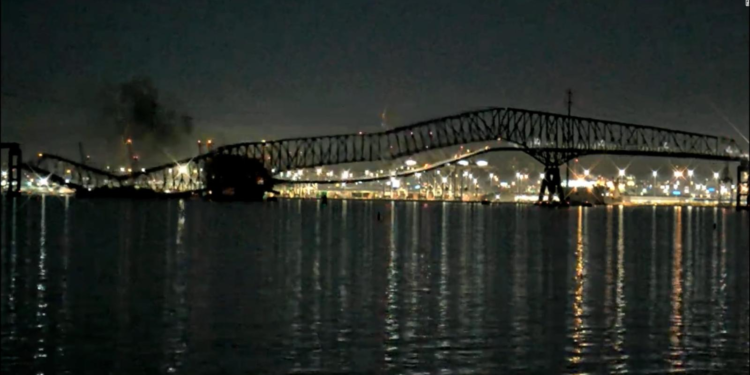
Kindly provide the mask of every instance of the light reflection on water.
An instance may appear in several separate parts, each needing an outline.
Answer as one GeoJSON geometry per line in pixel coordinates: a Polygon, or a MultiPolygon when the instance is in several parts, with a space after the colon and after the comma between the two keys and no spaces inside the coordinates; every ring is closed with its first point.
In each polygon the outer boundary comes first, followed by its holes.
{"type": "Polygon", "coordinates": [[[667,372],[674,371],[746,373],[748,368],[748,214],[709,208],[608,207],[549,210],[520,206],[477,206],[443,203],[333,201],[324,207],[308,201],[284,201],[273,204],[212,204],[198,201],[174,202],[79,201],[46,197],[2,202],[2,372],[15,373],[150,373],[366,372],[549,373],[667,372]]]}

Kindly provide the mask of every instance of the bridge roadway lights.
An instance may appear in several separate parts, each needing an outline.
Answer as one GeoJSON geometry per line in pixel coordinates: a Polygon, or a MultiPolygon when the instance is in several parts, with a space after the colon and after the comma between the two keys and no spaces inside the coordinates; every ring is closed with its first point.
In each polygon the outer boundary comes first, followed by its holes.
{"type": "Polygon", "coordinates": [[[561,180],[560,171],[558,166],[545,166],[544,178],[542,179],[541,186],[538,199],[539,202],[542,202],[546,190],[549,192],[549,202],[552,202],[554,194],[557,193],[559,199],[561,203],[565,201],[564,191],[561,184],[561,180]]]}

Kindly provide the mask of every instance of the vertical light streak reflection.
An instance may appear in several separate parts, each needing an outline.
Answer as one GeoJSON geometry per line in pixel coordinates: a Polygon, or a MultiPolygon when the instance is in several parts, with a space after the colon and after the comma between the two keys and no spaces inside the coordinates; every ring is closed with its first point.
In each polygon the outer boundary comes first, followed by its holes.
{"type": "Polygon", "coordinates": [[[475,242],[473,248],[476,256],[473,262],[473,284],[472,286],[474,313],[470,322],[472,329],[472,337],[475,341],[474,345],[486,345],[485,336],[483,331],[485,306],[483,302],[483,298],[485,294],[485,272],[484,272],[486,244],[486,219],[489,213],[488,210],[482,209],[476,215],[477,220],[476,231],[473,237],[475,242]]]}
{"type": "MultiPolygon", "coordinates": [[[[512,324],[511,330],[514,360],[512,365],[516,371],[527,368],[526,360],[526,356],[528,352],[529,329],[529,305],[527,301],[528,293],[528,251],[529,247],[527,241],[528,229],[526,226],[526,220],[525,211],[518,209],[515,213],[515,224],[516,232],[514,236],[514,243],[513,250],[511,254],[512,270],[512,275],[510,279],[512,283],[511,292],[511,302],[510,307],[512,324]]],[[[545,251],[552,251],[550,248],[545,251]]],[[[551,278],[552,274],[547,276],[551,278]]]]}
{"type": "Polygon", "coordinates": [[[47,230],[46,219],[46,195],[42,195],[41,200],[41,210],[40,227],[39,250],[37,292],[36,328],[39,336],[37,340],[37,349],[34,355],[34,364],[37,369],[37,374],[42,374],[42,369],[48,355],[46,349],[46,342],[48,325],[46,296],[47,282],[46,255],[46,234],[47,230]]]}
{"type": "Polygon", "coordinates": [[[614,236],[613,210],[612,206],[607,206],[606,211],[605,257],[605,282],[604,305],[605,327],[607,327],[607,334],[604,339],[608,350],[613,344],[612,339],[611,330],[615,323],[612,318],[616,316],[616,309],[613,290],[616,287],[615,282],[615,262],[616,258],[613,244],[614,236]]]}
{"type": "Polygon", "coordinates": [[[322,346],[320,337],[321,323],[321,305],[322,301],[321,272],[320,268],[321,264],[322,248],[321,243],[322,239],[321,226],[321,220],[315,222],[315,241],[313,265],[313,289],[314,287],[312,308],[313,312],[313,320],[311,326],[313,337],[314,346],[318,348],[318,352],[311,353],[312,358],[310,358],[312,368],[320,368],[322,360],[322,346]]]}
{"type": "MultiPolygon", "coordinates": [[[[288,356],[292,371],[299,371],[304,367],[301,352],[303,351],[298,348],[298,344],[303,341],[303,327],[305,324],[303,317],[304,303],[303,286],[305,274],[303,274],[303,265],[306,265],[303,259],[303,248],[304,238],[293,248],[295,249],[294,270],[292,278],[293,282],[292,288],[291,315],[293,318],[290,341],[290,352],[288,356]]],[[[320,221],[323,221],[321,210],[321,204],[315,204],[315,217],[310,220],[314,223],[314,231],[316,246],[319,242],[320,221]]],[[[301,224],[305,222],[305,220],[301,220],[301,224]]],[[[314,248],[313,254],[317,252],[314,248]]]]}
{"type": "Polygon", "coordinates": [[[186,296],[187,282],[186,272],[187,266],[187,259],[184,244],[184,237],[186,218],[184,200],[178,200],[178,216],[174,251],[168,246],[166,250],[168,254],[174,252],[173,256],[169,256],[166,264],[167,268],[165,274],[167,287],[164,306],[164,314],[165,326],[168,327],[165,338],[166,362],[165,369],[167,373],[178,373],[183,366],[183,360],[187,350],[187,337],[186,330],[188,315],[186,296]]]}
{"type": "MultiPolygon", "coordinates": [[[[347,208],[346,201],[344,201],[342,207],[342,218],[339,233],[341,233],[341,243],[339,248],[338,261],[338,267],[336,279],[338,280],[339,309],[335,312],[339,318],[336,319],[339,323],[337,331],[337,345],[343,346],[348,345],[350,329],[349,320],[349,314],[347,314],[349,301],[349,283],[347,273],[349,265],[347,258],[350,246],[348,233],[347,208]]],[[[369,206],[366,206],[365,214],[369,213],[369,206]]],[[[353,218],[357,219],[356,214],[353,218]]]]}
{"type": "MultiPolygon", "coordinates": [[[[460,227],[461,239],[460,243],[454,246],[455,253],[451,257],[451,261],[456,261],[460,264],[450,263],[455,271],[455,276],[449,280],[448,315],[449,313],[448,334],[453,340],[454,347],[465,348],[465,341],[464,336],[468,319],[467,315],[469,308],[467,301],[467,297],[469,290],[468,279],[467,275],[470,271],[467,265],[471,251],[469,234],[473,225],[471,215],[471,206],[463,205],[461,208],[460,227]]],[[[449,350],[448,355],[448,363],[455,363],[462,360],[463,354],[455,350],[449,350]]]]}
{"type": "Polygon", "coordinates": [[[465,328],[468,319],[467,315],[469,308],[468,303],[466,303],[466,299],[469,293],[468,273],[470,272],[468,265],[469,258],[472,252],[470,238],[469,234],[473,225],[470,207],[463,207],[461,222],[462,227],[461,231],[463,240],[459,248],[460,254],[459,260],[461,265],[458,268],[458,287],[459,293],[452,301],[455,305],[458,319],[457,320],[458,324],[454,327],[453,335],[456,332],[465,328]]]}
{"type": "Polygon", "coordinates": [[[683,368],[683,364],[681,358],[683,354],[681,329],[682,325],[682,275],[682,253],[683,249],[682,240],[682,213],[681,207],[677,206],[674,211],[673,255],[672,275],[671,310],[669,336],[671,347],[671,352],[669,357],[669,361],[673,369],[679,370],[683,368]]]}
{"type": "MultiPolygon", "coordinates": [[[[652,230],[651,234],[650,266],[649,287],[649,299],[651,306],[657,306],[657,250],[657,220],[656,218],[657,206],[653,205],[652,210],[651,221],[650,225],[652,230]]],[[[649,311],[649,327],[653,327],[655,323],[656,313],[656,309],[652,307],[649,311]]]]}
{"type": "Polygon", "coordinates": [[[70,327],[70,310],[68,296],[68,277],[70,250],[70,230],[69,223],[70,219],[69,204],[69,196],[65,196],[64,201],[63,241],[62,244],[62,265],[61,288],[61,298],[60,315],[61,317],[59,327],[59,337],[57,349],[57,355],[61,363],[65,363],[67,338],[70,327]]]}
{"type": "Polygon", "coordinates": [[[418,306],[419,288],[417,272],[419,264],[419,243],[420,235],[419,231],[420,217],[420,205],[416,202],[412,202],[412,212],[410,216],[412,220],[412,227],[409,236],[411,244],[408,254],[408,260],[404,260],[409,264],[409,274],[406,278],[409,285],[405,288],[409,299],[407,315],[408,319],[405,323],[406,328],[404,331],[404,340],[408,342],[413,339],[416,333],[416,328],[419,320],[418,317],[419,314],[417,310],[418,306]]]}
{"type": "Polygon", "coordinates": [[[399,305],[398,296],[398,281],[399,277],[397,264],[401,261],[396,250],[396,224],[395,220],[396,214],[395,205],[392,209],[390,227],[389,256],[387,268],[387,283],[388,285],[386,295],[387,304],[386,309],[386,342],[384,362],[388,371],[391,371],[399,365],[395,362],[398,355],[398,345],[400,341],[399,330],[399,323],[395,313],[399,305]]]}
{"type": "MultiPolygon", "coordinates": [[[[606,285],[605,292],[605,309],[610,310],[614,304],[612,301],[612,286],[614,283],[614,262],[612,261],[614,257],[612,253],[613,233],[612,212],[613,211],[612,206],[607,206],[606,213],[606,235],[605,239],[606,259],[605,281],[606,285]]],[[[606,326],[608,327],[612,326],[611,318],[612,316],[611,311],[607,311],[607,319],[606,326]]]]}
{"type": "MultiPolygon", "coordinates": [[[[616,316],[615,325],[616,339],[614,345],[618,355],[622,355],[625,329],[624,324],[625,312],[627,303],[624,294],[625,273],[624,260],[625,243],[624,220],[624,208],[621,204],[618,208],[618,226],[617,249],[617,269],[616,292],[616,316]]],[[[620,371],[626,371],[626,362],[624,361],[615,366],[620,371]]]]}
{"type": "Polygon", "coordinates": [[[685,236],[685,240],[683,246],[683,250],[685,261],[683,282],[685,291],[688,291],[684,295],[682,303],[683,319],[683,323],[681,326],[681,332],[685,346],[689,348],[693,347],[691,340],[691,336],[687,334],[687,327],[691,327],[692,321],[692,295],[695,291],[693,287],[694,271],[694,260],[692,244],[692,219],[693,207],[689,205],[686,209],[685,236]]]}
{"type": "Polygon", "coordinates": [[[405,310],[402,314],[402,343],[401,347],[403,351],[401,355],[402,366],[408,367],[419,362],[419,356],[416,345],[413,344],[417,335],[417,328],[422,320],[419,313],[419,283],[421,278],[418,272],[420,263],[419,244],[420,237],[419,232],[421,205],[416,202],[412,202],[410,217],[412,221],[411,230],[408,235],[411,243],[405,257],[402,261],[408,273],[401,277],[404,281],[402,311],[405,310]]]}
{"type": "MultiPolygon", "coordinates": [[[[162,350],[164,359],[167,364],[163,365],[163,370],[168,373],[176,372],[171,366],[170,350],[171,338],[172,322],[174,318],[173,313],[171,310],[173,301],[173,294],[171,290],[173,279],[174,262],[173,245],[179,243],[181,232],[180,213],[184,208],[184,200],[178,200],[177,225],[175,232],[168,231],[168,238],[174,238],[174,243],[170,240],[165,242],[164,255],[164,275],[162,307],[162,314],[161,318],[165,336],[162,345],[162,350]]],[[[168,204],[167,213],[167,222],[171,222],[172,218],[168,204]]],[[[132,231],[130,231],[129,236],[132,236],[132,231]]]]}
{"type": "MultiPolygon", "coordinates": [[[[351,246],[349,233],[355,232],[364,237],[366,229],[355,224],[350,226],[347,218],[349,214],[348,204],[342,206],[342,218],[337,232],[341,234],[339,246],[337,247],[333,263],[329,270],[330,278],[328,287],[333,293],[330,299],[329,318],[333,323],[331,327],[331,339],[336,341],[328,359],[323,363],[340,363],[339,371],[351,371],[350,363],[351,345],[350,341],[352,329],[350,321],[350,308],[352,287],[349,274],[357,272],[349,268],[353,266],[348,258],[355,258],[349,250],[351,246]]],[[[364,217],[369,217],[371,208],[369,202],[361,206],[361,210],[357,210],[352,207],[351,216],[352,223],[360,223],[364,217]]],[[[365,250],[362,246],[360,251],[365,250]]]]}
{"type": "Polygon", "coordinates": [[[411,245],[408,254],[408,258],[404,261],[408,261],[409,269],[409,273],[406,278],[409,284],[407,289],[410,299],[411,309],[415,308],[417,301],[418,279],[416,276],[419,265],[419,239],[420,235],[419,231],[420,217],[419,203],[413,201],[411,205],[412,211],[410,216],[412,220],[411,231],[408,238],[410,239],[411,245]]]}
{"type": "Polygon", "coordinates": [[[575,250],[576,264],[574,282],[575,287],[573,305],[573,323],[572,336],[574,343],[573,354],[568,360],[573,364],[577,364],[581,362],[583,349],[584,337],[584,310],[583,295],[585,272],[584,254],[585,248],[583,237],[583,207],[578,207],[578,216],[576,236],[576,252],[575,250]]]}
{"type": "Polygon", "coordinates": [[[440,262],[439,285],[438,296],[439,314],[439,318],[437,330],[437,336],[439,339],[437,352],[435,356],[442,364],[447,359],[446,352],[441,348],[447,348],[451,347],[451,341],[447,334],[448,286],[447,279],[449,270],[448,263],[448,255],[447,253],[449,244],[448,241],[449,226],[448,219],[448,202],[442,202],[441,228],[440,251],[440,262]]]}
{"type": "Polygon", "coordinates": [[[725,350],[728,341],[727,336],[728,331],[726,323],[727,319],[726,317],[728,309],[727,301],[728,287],[727,257],[726,238],[726,224],[723,210],[715,213],[715,222],[720,223],[720,233],[716,233],[715,241],[715,245],[719,254],[718,287],[718,291],[717,295],[718,301],[718,319],[719,325],[718,333],[715,337],[717,342],[714,346],[720,351],[725,350]]]}
{"type": "Polygon", "coordinates": [[[4,359],[1,365],[4,373],[9,369],[5,366],[11,365],[11,360],[17,360],[16,354],[9,358],[6,357],[5,350],[16,347],[18,339],[17,310],[17,282],[19,277],[17,267],[17,199],[13,199],[10,207],[11,223],[10,246],[9,250],[10,254],[9,269],[8,302],[7,317],[8,321],[7,336],[2,338],[2,351],[4,359]]]}
{"type": "MultiPolygon", "coordinates": [[[[711,243],[711,260],[710,279],[711,285],[710,289],[711,301],[711,313],[710,337],[717,338],[719,346],[712,339],[710,347],[711,368],[714,369],[718,367],[720,358],[717,349],[721,347],[721,338],[717,333],[721,327],[723,319],[723,310],[721,304],[720,294],[724,290],[720,285],[719,274],[720,252],[717,231],[713,229],[711,243]]],[[[712,209],[712,223],[717,223],[717,206],[712,209]]]]}

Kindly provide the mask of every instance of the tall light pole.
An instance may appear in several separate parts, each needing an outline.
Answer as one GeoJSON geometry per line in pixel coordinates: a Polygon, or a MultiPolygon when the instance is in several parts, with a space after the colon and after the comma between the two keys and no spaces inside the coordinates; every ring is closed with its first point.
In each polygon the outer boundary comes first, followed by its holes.
{"type": "Polygon", "coordinates": [[[657,184],[656,183],[656,179],[658,175],[658,172],[656,171],[652,171],[653,181],[652,190],[652,194],[655,195],[656,195],[657,184]]]}
{"type": "MultiPolygon", "coordinates": [[[[572,96],[572,90],[568,89],[567,92],[567,124],[569,127],[572,122],[570,116],[571,118],[572,96]]],[[[568,160],[566,160],[566,189],[569,189],[569,171],[570,169],[568,160]]]]}

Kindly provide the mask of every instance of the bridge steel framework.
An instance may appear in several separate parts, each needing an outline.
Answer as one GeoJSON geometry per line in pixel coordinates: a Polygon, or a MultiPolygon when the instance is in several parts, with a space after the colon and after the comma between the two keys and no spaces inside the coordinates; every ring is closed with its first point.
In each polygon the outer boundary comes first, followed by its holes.
{"type": "Polygon", "coordinates": [[[729,138],[635,124],[512,108],[488,108],[420,122],[382,132],[324,136],[229,144],[199,156],[123,175],[117,175],[54,155],[43,155],[29,168],[56,175],[64,169],[74,169],[71,184],[86,187],[108,185],[144,185],[158,191],[175,191],[200,190],[206,178],[203,168],[207,160],[218,154],[236,155],[261,160],[265,168],[274,173],[299,169],[360,162],[388,161],[433,150],[479,142],[504,141],[517,145],[519,151],[527,153],[545,166],[545,177],[542,183],[543,188],[562,195],[559,167],[567,161],[586,155],[601,154],[687,158],[726,161],[741,161],[742,157],[735,141],[729,138]]]}

